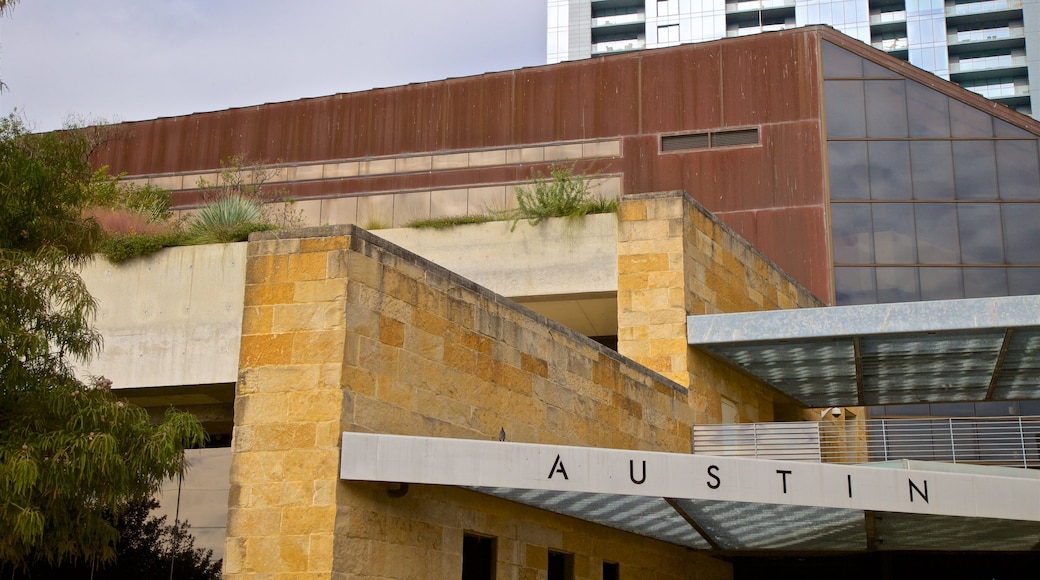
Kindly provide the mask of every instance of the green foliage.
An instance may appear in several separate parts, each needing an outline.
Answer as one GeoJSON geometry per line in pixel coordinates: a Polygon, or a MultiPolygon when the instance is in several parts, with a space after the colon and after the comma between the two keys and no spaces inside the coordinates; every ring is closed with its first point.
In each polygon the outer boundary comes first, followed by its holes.
{"type": "Polygon", "coordinates": [[[136,257],[146,256],[165,248],[191,244],[187,232],[180,229],[174,229],[169,231],[152,234],[123,234],[110,237],[100,248],[101,253],[112,263],[120,263],[136,257]]]}
{"type": "Polygon", "coordinates": [[[103,378],[88,386],[75,376],[74,364],[99,352],[102,340],[92,326],[95,304],[73,266],[90,258],[102,235],[96,221],[82,216],[100,187],[107,187],[113,180],[102,172],[92,171],[87,161],[91,146],[84,132],[68,131],[37,135],[27,133],[18,118],[0,119],[0,531],[0,561],[19,567],[38,560],[103,562],[113,557],[118,533],[102,516],[105,509],[118,514],[127,501],[152,495],[166,477],[183,471],[182,449],[201,444],[205,436],[200,424],[189,414],[171,411],[160,425],[153,425],[144,411],[116,398],[103,378]]]}
{"type": "Polygon", "coordinates": [[[215,183],[211,183],[200,177],[196,185],[202,192],[203,198],[210,204],[229,198],[242,198],[253,201],[260,209],[262,221],[276,228],[298,227],[302,221],[302,213],[293,209],[294,201],[288,195],[288,191],[283,188],[273,188],[267,184],[277,175],[277,171],[261,163],[250,164],[242,154],[226,158],[221,163],[221,170],[215,183]]]}
{"type": "MultiPolygon", "coordinates": [[[[172,217],[171,205],[172,199],[168,191],[149,185],[141,185],[110,180],[105,186],[96,189],[93,202],[97,206],[109,209],[123,211],[133,214],[143,214],[152,222],[160,222],[168,220],[172,217]]],[[[101,169],[102,174],[108,169],[101,169]]]]}
{"type": "Polygon", "coordinates": [[[196,548],[187,523],[166,524],[166,516],[155,517],[148,514],[159,505],[154,499],[132,502],[119,514],[105,512],[105,519],[120,533],[115,562],[93,566],[85,562],[71,562],[55,565],[37,561],[27,569],[18,570],[0,565],[0,578],[40,580],[74,578],[92,578],[96,580],[112,580],[128,578],[164,578],[169,576],[172,564],[173,577],[179,580],[216,580],[220,578],[221,561],[212,559],[212,551],[196,548]]]}
{"type": "Polygon", "coordinates": [[[230,194],[204,207],[191,219],[188,231],[188,238],[191,243],[223,243],[243,241],[247,238],[249,233],[273,229],[277,227],[269,222],[257,201],[234,194],[230,194]]]}
{"type": "Polygon", "coordinates": [[[502,214],[488,213],[482,214],[473,214],[458,216],[447,216],[435,218],[429,218],[413,220],[405,224],[404,227],[426,229],[443,229],[466,224],[477,224],[508,219],[508,216],[502,218],[502,214]]]}
{"type": "Polygon", "coordinates": [[[590,179],[585,174],[575,174],[571,166],[553,165],[550,169],[549,179],[541,175],[535,175],[533,184],[529,186],[520,186],[516,188],[517,209],[513,222],[513,229],[519,220],[525,220],[532,225],[536,225],[546,218],[561,217],[574,219],[595,213],[612,213],[617,211],[617,201],[594,197],[591,191],[590,179]]]}

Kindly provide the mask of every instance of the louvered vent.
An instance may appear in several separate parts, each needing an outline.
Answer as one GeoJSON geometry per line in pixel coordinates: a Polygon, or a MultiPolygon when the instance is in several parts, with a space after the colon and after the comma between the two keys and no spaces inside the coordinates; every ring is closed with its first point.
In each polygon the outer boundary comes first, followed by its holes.
{"type": "Polygon", "coordinates": [[[670,151],[694,149],[701,149],[709,147],[709,133],[701,133],[699,134],[691,134],[681,135],[663,136],[661,144],[662,151],[670,151]]]}
{"type": "Polygon", "coordinates": [[[740,130],[715,132],[711,134],[711,147],[725,147],[754,144],[759,142],[757,128],[740,130]]]}
{"type": "Polygon", "coordinates": [[[716,132],[661,136],[661,152],[682,151],[759,144],[759,133],[758,128],[753,128],[716,132]]]}

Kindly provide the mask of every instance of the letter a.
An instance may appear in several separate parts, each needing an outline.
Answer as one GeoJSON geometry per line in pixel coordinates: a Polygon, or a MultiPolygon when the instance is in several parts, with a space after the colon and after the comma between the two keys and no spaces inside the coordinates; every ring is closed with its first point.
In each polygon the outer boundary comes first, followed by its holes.
{"type": "Polygon", "coordinates": [[[565,480],[569,480],[560,456],[561,455],[557,455],[552,468],[548,477],[548,479],[552,479],[553,475],[557,473],[562,474],[565,480]]]}

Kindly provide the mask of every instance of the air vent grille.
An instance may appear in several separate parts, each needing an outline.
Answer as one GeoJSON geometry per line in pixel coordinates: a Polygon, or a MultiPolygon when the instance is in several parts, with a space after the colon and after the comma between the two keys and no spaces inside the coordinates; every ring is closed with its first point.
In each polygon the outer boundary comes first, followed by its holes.
{"type": "Polygon", "coordinates": [[[681,135],[663,136],[661,145],[662,151],[670,151],[709,148],[709,133],[701,133],[699,134],[691,134],[681,135]]]}
{"type": "Polygon", "coordinates": [[[661,136],[661,152],[683,151],[759,144],[759,132],[758,128],[745,129],[661,136]]]}
{"type": "Polygon", "coordinates": [[[711,134],[711,147],[725,147],[754,144],[757,144],[759,141],[757,128],[743,130],[725,131],[716,132],[711,134]]]}

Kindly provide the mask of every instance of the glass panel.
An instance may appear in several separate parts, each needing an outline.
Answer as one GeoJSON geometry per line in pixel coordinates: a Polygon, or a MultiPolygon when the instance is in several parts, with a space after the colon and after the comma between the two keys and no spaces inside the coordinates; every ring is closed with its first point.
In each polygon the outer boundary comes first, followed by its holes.
{"type": "Polygon", "coordinates": [[[965,298],[970,298],[1003,296],[1008,295],[1006,276],[1004,268],[963,268],[965,298]]]}
{"type": "Polygon", "coordinates": [[[1036,140],[1006,140],[996,142],[996,156],[1000,194],[1000,199],[1027,200],[1033,200],[1040,199],[1040,165],[1038,165],[1037,144],[1036,140]]]}
{"type": "Polygon", "coordinates": [[[917,268],[909,267],[878,267],[876,271],[877,283],[877,297],[879,303],[907,302],[920,300],[917,276],[917,268]]]}
{"type": "Polygon", "coordinates": [[[904,137],[908,135],[906,111],[906,98],[903,80],[896,81],[864,81],[866,112],[867,133],[869,137],[904,137]]]}
{"type": "Polygon", "coordinates": [[[1040,204],[1027,203],[1025,204],[1001,204],[1004,221],[1004,234],[1006,249],[1006,263],[1013,264],[1040,264],[1040,204]]]}
{"type": "Polygon", "coordinates": [[[861,264],[874,263],[870,204],[832,204],[832,234],[834,250],[834,259],[836,263],[861,264]]]}
{"type": "Polygon", "coordinates": [[[831,199],[869,199],[870,195],[869,188],[867,146],[866,142],[850,141],[835,141],[828,143],[828,155],[830,179],[830,191],[831,199]]]}
{"type": "Polygon", "coordinates": [[[921,288],[921,300],[939,300],[964,298],[961,268],[919,268],[919,273],[921,288]]]}
{"type": "Polygon", "coordinates": [[[955,100],[949,99],[950,114],[953,137],[989,137],[993,135],[991,117],[986,113],[955,100]]]}
{"type": "Polygon", "coordinates": [[[957,199],[997,199],[996,163],[993,141],[956,141],[952,143],[953,150],[955,182],[957,199]]]}
{"type": "Polygon", "coordinates": [[[916,263],[913,208],[913,204],[872,204],[873,224],[875,252],[875,262],[887,264],[909,264],[916,263]]]}
{"type": "Polygon", "coordinates": [[[950,137],[949,109],[949,99],[944,95],[915,82],[906,81],[907,103],[910,137],[950,137]]]}
{"type": "Polygon", "coordinates": [[[835,280],[836,304],[840,305],[863,304],[872,304],[877,303],[876,292],[874,286],[874,275],[873,268],[852,268],[846,267],[844,268],[835,268],[835,280]]]}
{"type": "Polygon", "coordinates": [[[866,78],[898,78],[902,79],[901,75],[889,69],[867,60],[863,60],[863,76],[866,78]]]}
{"type": "Polygon", "coordinates": [[[957,212],[955,204],[920,203],[915,205],[916,228],[918,249],[918,258],[921,263],[954,264],[960,262],[957,212]]]}
{"type": "Polygon", "coordinates": [[[828,137],[838,137],[861,138],[866,136],[865,111],[863,88],[863,81],[825,81],[825,97],[827,132],[828,137]]]}
{"type": "Polygon", "coordinates": [[[913,192],[914,199],[953,199],[955,194],[952,149],[949,141],[912,141],[910,146],[913,192]]]}
{"type": "Polygon", "coordinates": [[[859,78],[863,76],[862,67],[862,59],[851,53],[828,42],[822,42],[822,51],[824,74],[824,78],[833,78],[837,77],[850,78],[859,78]]]}
{"type": "Polygon", "coordinates": [[[1010,295],[1033,295],[1040,294],[1040,268],[1008,268],[1007,271],[1010,295]]]}
{"type": "Polygon", "coordinates": [[[871,199],[911,199],[912,193],[910,178],[910,166],[909,143],[905,141],[870,141],[868,145],[871,199]]]}
{"type": "Polygon", "coordinates": [[[1016,126],[1010,124],[1000,119],[993,118],[994,132],[997,137],[1034,137],[1036,136],[1016,126]]]}
{"type": "Polygon", "coordinates": [[[962,263],[987,264],[1000,264],[1004,262],[1003,247],[999,204],[991,203],[987,204],[958,204],[958,219],[961,242],[961,253],[962,263]]]}

